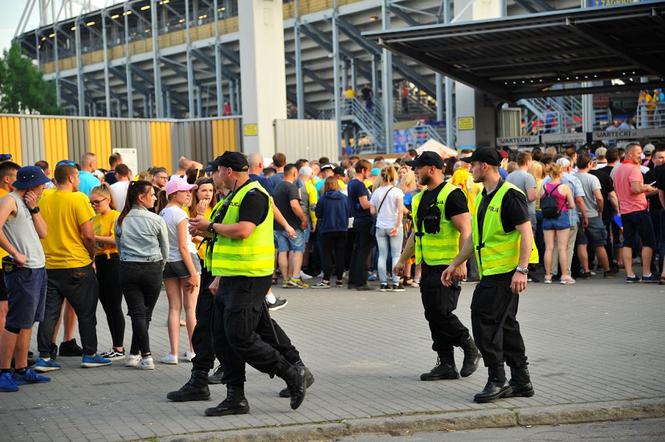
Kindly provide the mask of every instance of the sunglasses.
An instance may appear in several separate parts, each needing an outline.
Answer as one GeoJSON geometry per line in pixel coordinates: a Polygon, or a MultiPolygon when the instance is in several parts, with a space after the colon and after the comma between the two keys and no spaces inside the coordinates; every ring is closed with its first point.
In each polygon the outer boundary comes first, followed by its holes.
{"type": "Polygon", "coordinates": [[[62,165],[69,166],[74,166],[77,164],[73,161],[67,160],[62,160],[57,163],[56,166],[64,166],[62,165]]]}
{"type": "Polygon", "coordinates": [[[90,203],[92,205],[97,205],[101,203],[106,200],[108,199],[106,198],[102,198],[104,199],[96,200],[91,200],[90,203]]]}

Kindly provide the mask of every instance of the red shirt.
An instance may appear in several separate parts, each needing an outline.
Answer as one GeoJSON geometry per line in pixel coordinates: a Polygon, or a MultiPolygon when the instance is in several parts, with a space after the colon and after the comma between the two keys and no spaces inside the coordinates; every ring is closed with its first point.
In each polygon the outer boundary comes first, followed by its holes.
{"type": "Polygon", "coordinates": [[[639,165],[625,161],[614,172],[614,186],[619,203],[620,212],[622,215],[640,211],[647,210],[648,206],[647,199],[645,193],[634,194],[631,190],[631,182],[637,182],[643,185],[643,176],[639,165]]]}

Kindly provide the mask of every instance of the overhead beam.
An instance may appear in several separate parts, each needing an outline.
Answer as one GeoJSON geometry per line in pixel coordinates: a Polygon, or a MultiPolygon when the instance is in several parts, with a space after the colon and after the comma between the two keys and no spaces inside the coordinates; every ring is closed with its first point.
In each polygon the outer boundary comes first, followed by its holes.
{"type": "MultiPolygon", "coordinates": [[[[192,55],[200,61],[208,66],[214,72],[216,68],[215,62],[208,57],[204,52],[199,49],[194,49],[194,47],[191,51],[192,55]]],[[[239,76],[231,72],[227,69],[222,70],[222,75],[229,80],[234,81],[240,78],[239,76]]]]}
{"type": "Polygon", "coordinates": [[[410,26],[418,26],[423,25],[410,15],[406,13],[400,8],[394,6],[394,3],[389,5],[390,11],[410,26]]]}

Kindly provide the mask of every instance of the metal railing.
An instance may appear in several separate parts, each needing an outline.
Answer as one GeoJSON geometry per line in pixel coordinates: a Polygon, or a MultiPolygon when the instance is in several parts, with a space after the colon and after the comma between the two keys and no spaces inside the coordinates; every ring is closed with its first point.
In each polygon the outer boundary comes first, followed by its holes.
{"type": "Polygon", "coordinates": [[[665,102],[655,102],[657,103],[642,104],[638,104],[635,115],[636,125],[637,128],[660,128],[665,127],[665,102]]]}

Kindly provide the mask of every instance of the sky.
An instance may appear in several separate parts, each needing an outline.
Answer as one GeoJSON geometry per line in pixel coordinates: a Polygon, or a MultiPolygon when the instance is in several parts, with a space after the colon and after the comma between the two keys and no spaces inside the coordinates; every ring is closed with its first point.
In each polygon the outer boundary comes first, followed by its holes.
{"type": "MultiPolygon", "coordinates": [[[[3,12],[0,15],[0,51],[3,51],[11,46],[11,41],[16,31],[22,14],[29,0],[0,0],[0,10],[3,12]]],[[[35,29],[39,22],[39,13],[37,9],[37,5],[35,5],[25,30],[35,29]]],[[[117,2],[120,0],[90,0],[94,10],[117,2]]],[[[72,0],[74,4],[74,12],[80,12],[82,0],[72,0]]],[[[54,2],[58,11],[63,0],[49,0],[54,2]]]]}

